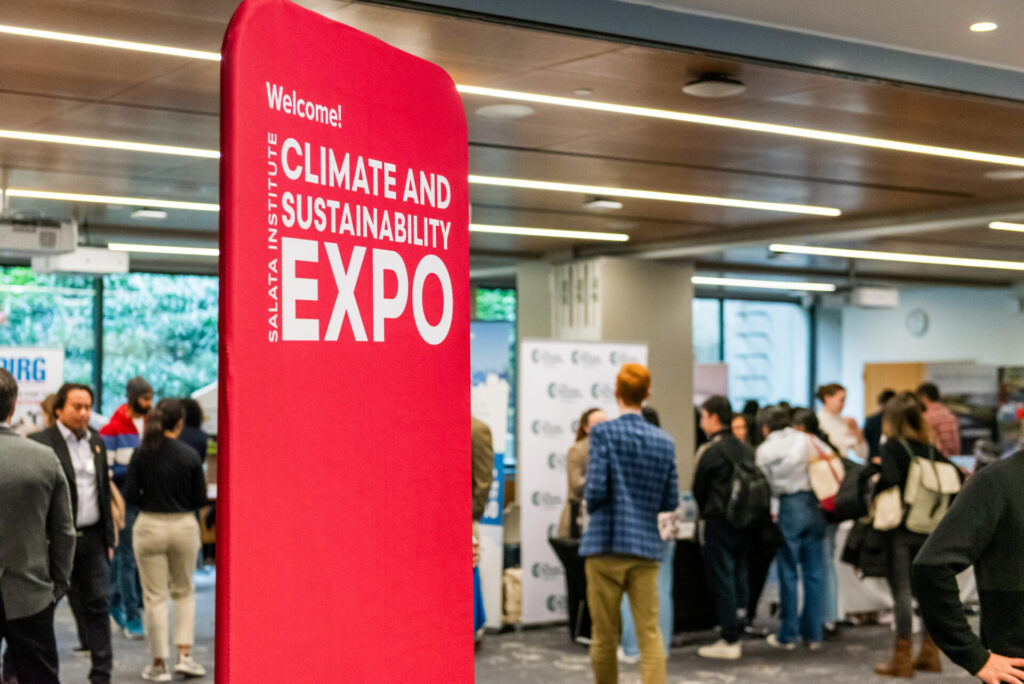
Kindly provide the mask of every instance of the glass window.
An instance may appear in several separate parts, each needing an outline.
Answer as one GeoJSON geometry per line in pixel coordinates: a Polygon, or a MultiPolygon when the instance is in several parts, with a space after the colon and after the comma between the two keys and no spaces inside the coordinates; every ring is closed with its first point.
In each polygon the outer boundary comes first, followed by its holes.
{"type": "Polygon", "coordinates": [[[729,398],[735,407],[741,407],[746,400],[756,399],[762,406],[785,400],[796,406],[809,406],[809,316],[799,304],[735,300],[726,300],[724,304],[725,324],[725,360],[729,366],[729,398]]]}
{"type": "MultiPolygon", "coordinates": [[[[475,319],[483,321],[515,321],[517,297],[515,289],[501,289],[477,288],[475,292],[476,302],[475,319]]],[[[516,459],[516,444],[517,380],[516,376],[518,344],[516,326],[513,325],[510,337],[510,348],[509,353],[510,361],[508,382],[510,386],[509,403],[508,439],[505,457],[506,473],[514,472],[516,459]]]]}
{"type": "Polygon", "coordinates": [[[695,363],[718,363],[722,360],[720,354],[721,331],[720,326],[720,314],[721,300],[715,299],[698,299],[693,300],[692,320],[694,357],[695,363]]]}
{"type": "Polygon", "coordinates": [[[64,380],[92,385],[95,361],[95,347],[94,340],[95,292],[92,277],[67,275],[35,274],[27,267],[0,268],[0,346],[63,347],[65,351],[64,380]]]}
{"type": "Polygon", "coordinates": [[[516,291],[512,289],[499,289],[481,288],[475,290],[476,301],[475,320],[499,320],[516,321],[516,291]]]}
{"type": "Polygon", "coordinates": [[[105,276],[103,306],[103,414],[110,416],[125,400],[125,386],[128,379],[140,374],[153,385],[156,398],[187,396],[217,379],[218,357],[218,278],[210,276],[171,275],[135,273],[105,276]]]}

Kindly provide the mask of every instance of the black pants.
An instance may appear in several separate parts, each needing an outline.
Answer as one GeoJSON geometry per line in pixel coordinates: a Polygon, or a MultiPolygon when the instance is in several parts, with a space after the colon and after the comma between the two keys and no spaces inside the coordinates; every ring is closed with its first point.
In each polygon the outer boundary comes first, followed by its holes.
{"type": "Polygon", "coordinates": [[[705,528],[705,565],[709,584],[714,595],[715,605],[722,636],[726,642],[735,643],[740,640],[741,628],[738,613],[739,608],[746,610],[749,600],[748,558],[750,553],[751,537],[749,533],[736,531],[714,520],[709,520],[705,528]]]}
{"type": "Polygon", "coordinates": [[[68,598],[76,620],[83,628],[84,646],[91,651],[91,667],[89,678],[91,682],[105,684],[110,682],[113,658],[112,654],[109,603],[109,558],[102,523],[79,530],[68,598]]]}
{"type": "Polygon", "coordinates": [[[0,640],[6,640],[14,671],[22,684],[59,684],[58,672],[59,662],[54,631],[54,605],[34,615],[11,620],[7,619],[2,599],[0,597],[0,640]]]}
{"type": "MultiPolygon", "coordinates": [[[[896,629],[896,638],[909,640],[912,636],[913,624],[913,598],[911,579],[911,570],[913,561],[927,539],[927,535],[913,533],[901,527],[889,532],[890,548],[888,582],[893,595],[896,629]]],[[[927,634],[922,622],[923,635],[927,634]]]]}

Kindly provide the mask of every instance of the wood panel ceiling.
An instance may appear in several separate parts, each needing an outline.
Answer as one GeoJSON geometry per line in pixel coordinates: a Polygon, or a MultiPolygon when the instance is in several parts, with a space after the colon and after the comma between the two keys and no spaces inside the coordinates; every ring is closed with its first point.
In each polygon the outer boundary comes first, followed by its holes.
{"type": "MultiPolygon", "coordinates": [[[[1024,157],[1024,104],[766,65],[677,50],[653,48],[353,2],[310,0],[302,4],[445,67],[457,83],[570,97],[581,88],[591,91],[587,99],[811,128],[1024,157]],[[740,97],[711,100],[683,95],[680,86],[704,73],[726,73],[748,85],[740,97]]],[[[476,112],[501,100],[466,94],[471,173],[477,174],[836,207],[845,215],[833,222],[836,230],[859,218],[959,208],[1021,198],[1024,181],[998,182],[985,178],[992,165],[758,133],[536,104],[532,116],[499,122],[476,112]]],[[[0,34],[0,128],[209,148],[218,146],[219,64],[0,34]]],[[[478,223],[628,232],[630,249],[720,235],[722,247],[705,249],[708,259],[789,266],[764,260],[763,249],[730,249],[731,236],[765,230],[766,239],[783,229],[830,225],[818,217],[627,198],[621,211],[585,211],[581,194],[472,186],[473,220],[478,223]]],[[[8,187],[122,196],[216,202],[218,174],[217,161],[0,139],[0,174],[8,187]]],[[[0,23],[212,51],[216,51],[236,2],[223,0],[141,3],[134,0],[6,0],[0,4],[0,23]]],[[[93,244],[134,236],[140,241],[216,242],[216,214],[172,210],[164,221],[133,221],[130,207],[11,198],[11,209],[79,219],[93,244]]],[[[473,234],[470,249],[477,265],[594,248],[594,242],[473,234]]],[[[937,235],[915,233],[910,243],[929,241],[952,252],[967,248],[1002,258],[1023,258],[1024,237],[1008,234],[995,237],[981,224],[937,235]]],[[[971,275],[1005,282],[1006,272],[971,275]]]]}

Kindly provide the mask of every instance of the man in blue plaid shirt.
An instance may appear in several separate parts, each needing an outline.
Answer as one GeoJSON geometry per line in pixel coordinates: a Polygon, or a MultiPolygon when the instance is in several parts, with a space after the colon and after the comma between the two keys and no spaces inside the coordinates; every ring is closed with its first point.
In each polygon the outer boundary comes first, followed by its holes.
{"type": "Polygon", "coordinates": [[[596,425],[591,431],[588,465],[584,495],[591,521],[581,541],[580,555],[586,558],[587,598],[593,626],[590,656],[596,684],[611,684],[618,681],[617,649],[621,633],[620,603],[624,591],[628,596],[635,624],[641,657],[641,671],[643,684],[663,684],[666,676],[664,643],[658,624],[657,576],[664,545],[658,530],[657,517],[659,512],[675,510],[679,505],[674,443],[666,432],[647,423],[641,415],[641,406],[649,395],[651,378],[647,368],[639,364],[625,364],[617,376],[615,395],[622,414],[619,418],[596,425]]]}

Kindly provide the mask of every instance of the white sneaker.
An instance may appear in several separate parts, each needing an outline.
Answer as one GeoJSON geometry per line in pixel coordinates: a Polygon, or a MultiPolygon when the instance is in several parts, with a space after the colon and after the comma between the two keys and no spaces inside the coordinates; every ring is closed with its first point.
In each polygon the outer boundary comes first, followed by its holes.
{"type": "Polygon", "coordinates": [[[702,647],[697,650],[697,654],[702,657],[706,658],[728,660],[738,660],[742,654],[742,648],[739,642],[731,644],[722,639],[713,644],[702,647]]]}
{"type": "Polygon", "coordinates": [[[201,677],[205,675],[206,671],[204,667],[193,659],[192,655],[179,655],[179,659],[174,668],[174,672],[190,677],[201,677]]]}
{"type": "Polygon", "coordinates": [[[777,635],[773,633],[766,638],[766,643],[771,647],[787,651],[793,651],[796,647],[796,643],[792,642],[782,642],[778,639],[777,635]]]}
{"type": "Polygon", "coordinates": [[[806,642],[805,644],[810,651],[818,651],[823,648],[823,644],[819,641],[820,642],[806,642]]]}
{"type": "Polygon", "coordinates": [[[146,666],[142,672],[142,678],[148,681],[163,682],[173,681],[173,677],[167,670],[165,665],[156,666],[152,664],[146,666]]]}
{"type": "Polygon", "coordinates": [[[636,664],[640,660],[638,656],[631,656],[627,655],[621,646],[617,649],[617,654],[619,662],[627,664],[636,664]]]}

